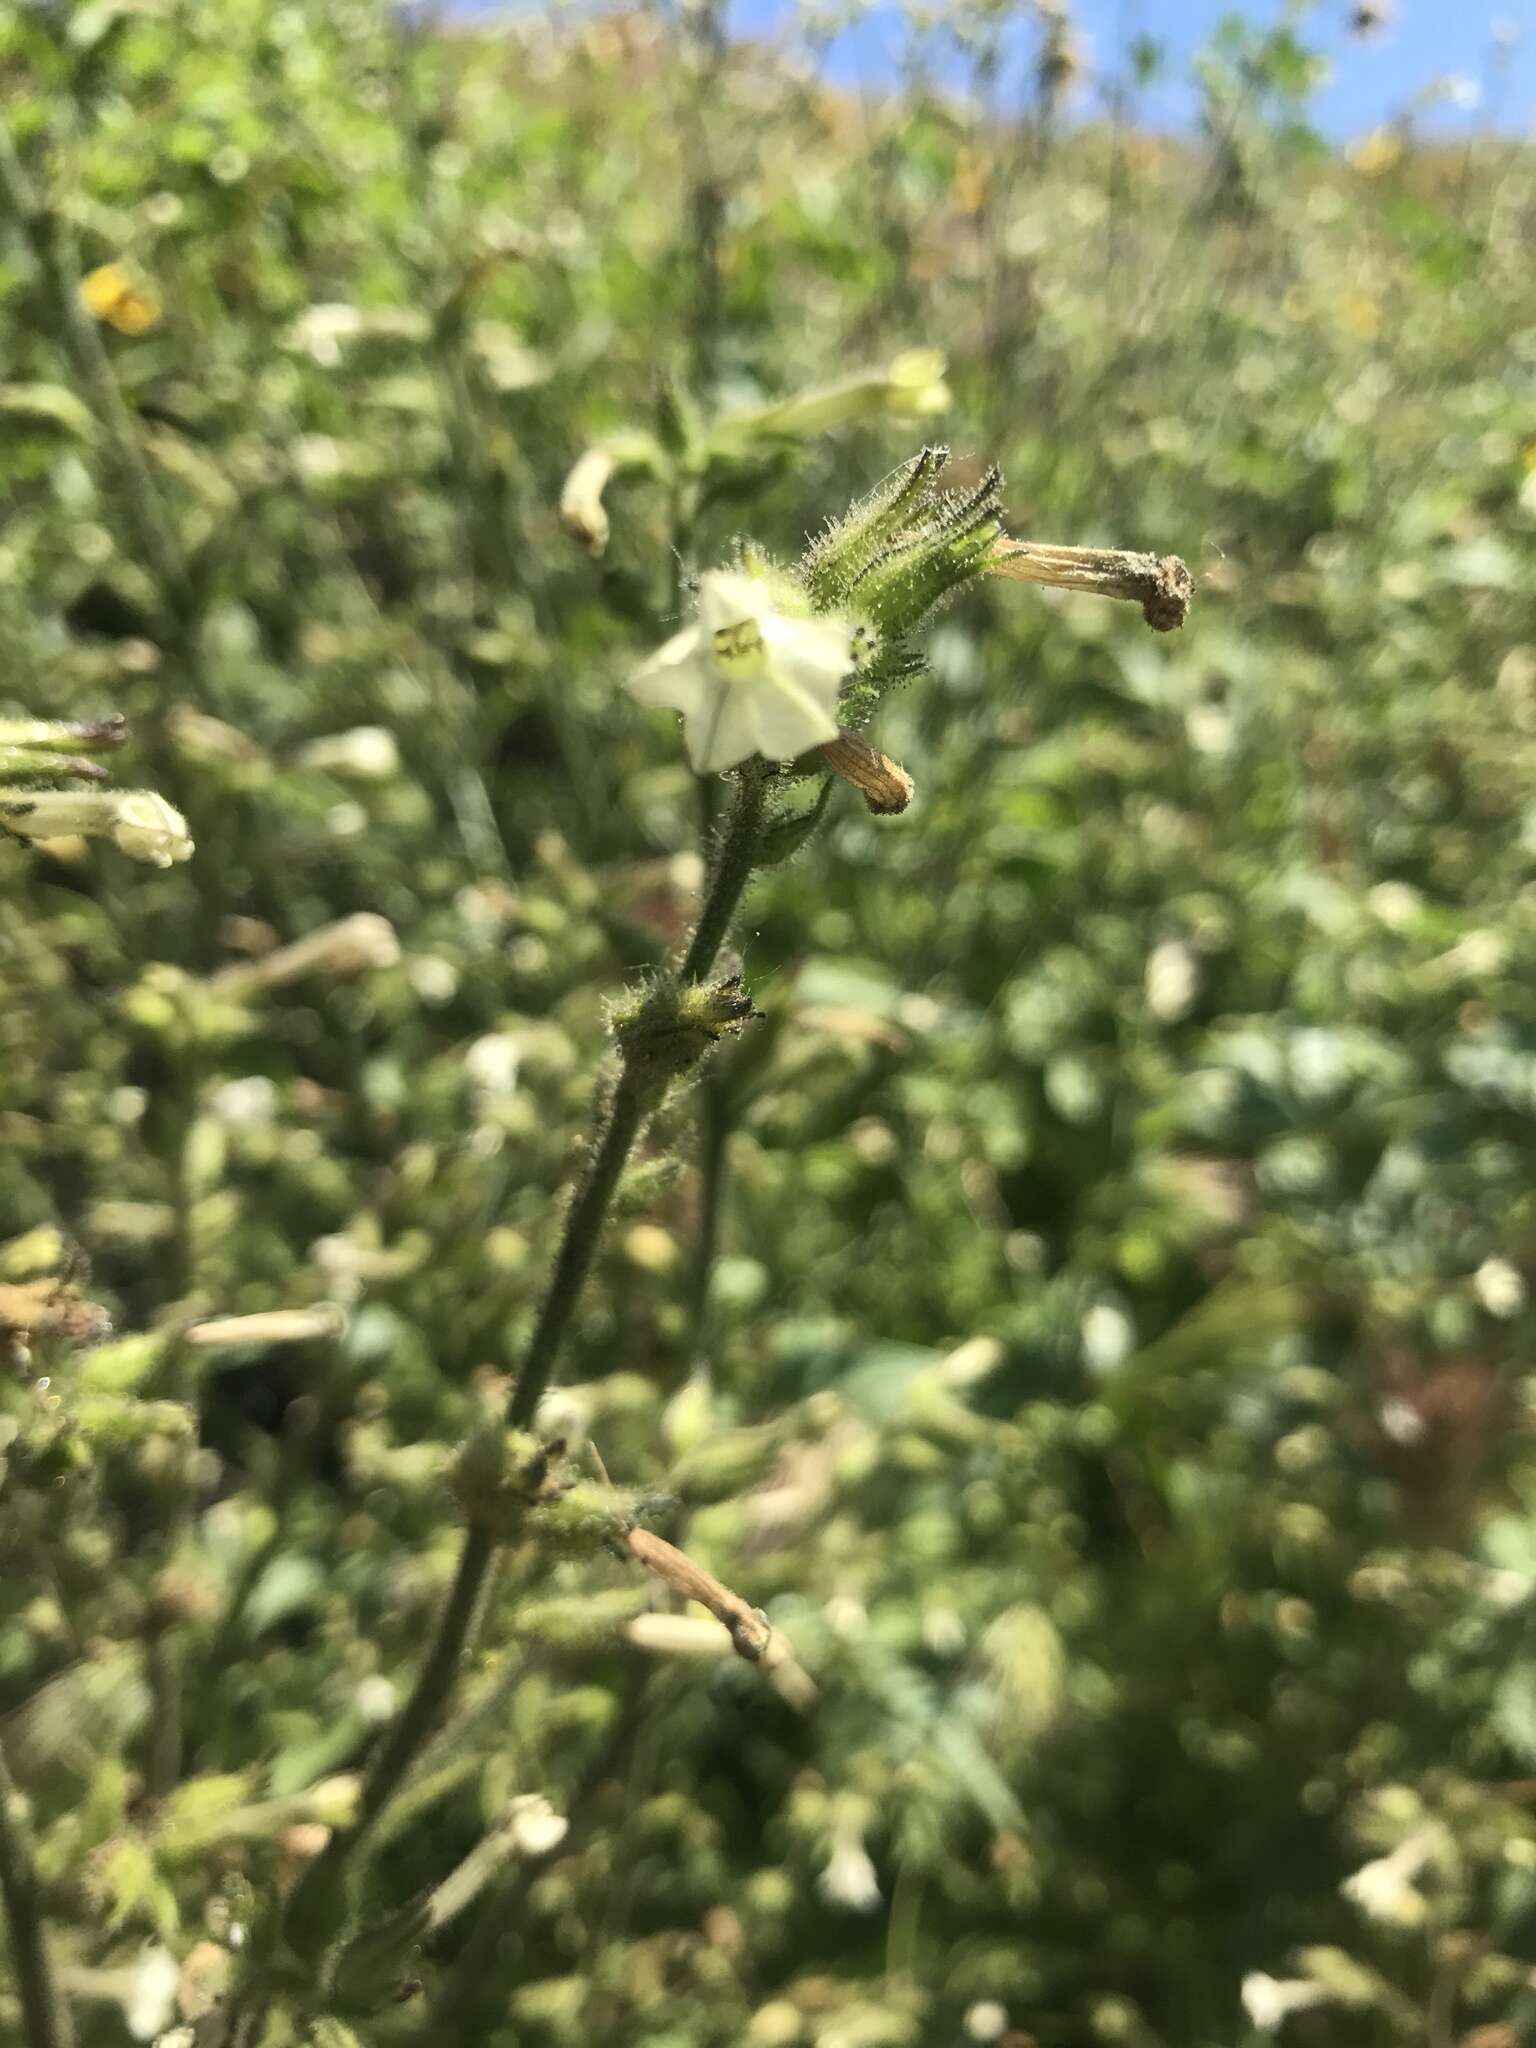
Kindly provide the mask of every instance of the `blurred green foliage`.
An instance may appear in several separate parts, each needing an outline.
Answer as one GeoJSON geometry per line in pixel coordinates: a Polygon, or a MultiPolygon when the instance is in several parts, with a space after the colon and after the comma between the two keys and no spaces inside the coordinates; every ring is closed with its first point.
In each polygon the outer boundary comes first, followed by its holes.
{"type": "MultiPolygon", "coordinates": [[[[604,1049],[604,1004],[685,936],[700,883],[700,796],[668,714],[643,714],[618,687],[741,530],[783,559],[917,445],[900,417],[745,449],[686,488],[619,466],[599,560],[561,528],[561,485],[585,449],[630,434],[675,452],[695,420],[766,406],[923,347],[947,351],[959,477],[1000,461],[1018,535],[1183,553],[1203,586],[1187,631],[1154,639],[1128,607],[999,584],[961,600],[930,634],[932,676],[884,705],[874,735],[917,780],[912,811],[875,821],[840,787],[821,835],[757,883],[736,939],[762,1021],[662,1115],[625,1184],[560,1387],[541,1416],[785,1633],[820,1694],[811,1711],[712,1640],[629,1627],[667,1597],[618,1556],[561,1561],[537,1535],[508,1548],[454,1713],[382,1819],[350,1948],[283,1980],[264,2040],[866,2048],[1301,2041],[1510,2048],[1536,2024],[1536,1485],[1528,1291],[1536,1252],[1536,608],[1535,158],[1492,139],[1452,153],[1388,130],[1337,156],[1307,129],[1305,49],[1232,28],[1209,59],[1209,146],[997,110],[913,81],[899,99],[854,101],[694,15],[426,26],[365,0],[100,0],[0,16],[0,71],[21,163],[95,286],[84,324],[125,410],[115,425],[14,218],[1,242],[4,711],[131,723],[124,770],[186,814],[197,855],[159,874],[100,844],[0,845],[0,1306],[15,1364],[0,1386],[0,1727],[81,2048],[217,2013],[232,1949],[351,1807],[355,1770],[406,1693],[442,1605],[461,1534],[452,1458],[514,1372],[536,1310],[604,1049]],[[694,1302],[702,1123],[725,1153],[721,1256],[694,1302]],[[558,1842],[519,1832],[534,1793],[570,1822],[558,1842]],[[287,1325],[208,1332],[198,1321],[282,1310],[287,1325]]],[[[986,87],[994,17],[979,11],[958,38],[986,87]]]]}

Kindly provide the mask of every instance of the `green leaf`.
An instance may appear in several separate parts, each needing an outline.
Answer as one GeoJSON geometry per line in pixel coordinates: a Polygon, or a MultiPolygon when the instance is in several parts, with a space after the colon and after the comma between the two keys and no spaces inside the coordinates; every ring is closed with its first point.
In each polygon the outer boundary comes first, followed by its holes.
{"type": "Polygon", "coordinates": [[[56,429],[80,440],[90,440],[95,432],[95,420],[88,407],[66,387],[45,383],[0,384],[0,414],[15,422],[56,429]]]}

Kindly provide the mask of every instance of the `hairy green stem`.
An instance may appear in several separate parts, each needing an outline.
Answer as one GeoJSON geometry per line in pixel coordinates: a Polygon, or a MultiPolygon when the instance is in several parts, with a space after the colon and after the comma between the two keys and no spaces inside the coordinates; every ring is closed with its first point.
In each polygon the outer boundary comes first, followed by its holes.
{"type": "Polygon", "coordinates": [[[732,1101],[728,1074],[712,1070],[704,1077],[700,1097],[699,1136],[699,1206],[686,1306],[687,1356],[690,1370],[698,1364],[705,1347],[709,1321],[709,1303],[713,1271],[721,1243],[728,1172],[732,1101]]]}
{"type": "Polygon", "coordinates": [[[19,1798],[3,1754],[0,1750],[0,1895],[8,1928],[26,2048],[70,2048],[73,2037],[68,2011],[58,1994],[50,1962],[39,1887],[19,1798]]]}
{"type": "Polygon", "coordinates": [[[626,1069],[615,1087],[601,1135],[571,1205],[550,1282],[508,1410],[508,1422],[515,1428],[528,1427],[544,1394],[599,1243],[614,1192],[633,1145],[653,1105],[646,1091],[626,1069]]]}
{"type": "Polygon", "coordinates": [[[456,1683],[460,1658],[472,1635],[475,1618],[494,1553],[494,1542],[482,1528],[470,1527],[438,1631],[409,1700],[368,1771],[360,1797],[359,1820],[352,1836],[337,1839],[355,1841],[368,1829],[394,1791],[435,1724],[440,1710],[456,1683]]]}
{"type": "Polygon", "coordinates": [[[698,983],[708,975],[722,946],[754,864],[765,799],[766,781],[761,764],[753,761],[740,770],[736,798],[718,839],[709,885],[699,921],[683,963],[680,978],[686,983],[698,983]]]}
{"type": "Polygon", "coordinates": [[[345,1882],[379,1815],[432,1732],[458,1678],[460,1662],[470,1642],[495,1553],[494,1539],[481,1527],[470,1526],[437,1631],[407,1703],[365,1772],[356,1821],[333,1837],[293,1891],[282,1918],[297,1946],[312,1947],[310,1936],[318,1932],[321,1945],[344,1926],[346,1915],[345,1882]]]}
{"type": "MultiPolygon", "coordinates": [[[[471,1525],[433,1643],[401,1715],[365,1774],[357,1821],[334,1837],[290,1897],[283,1920],[291,1935],[309,1950],[340,1930],[347,1914],[343,1885],[379,1814],[432,1734],[456,1685],[462,1659],[470,1643],[497,1546],[485,1529],[471,1525]]],[[[600,1134],[571,1204],[545,1297],[506,1416],[513,1428],[530,1424],[551,1379],[601,1239],[617,1184],[632,1148],[656,1102],[652,1094],[626,1067],[613,1088],[600,1134]]],[[[697,983],[711,968],[750,876],[764,802],[765,775],[751,767],[738,780],[735,802],[722,830],[699,923],[682,969],[683,979],[697,983]]]]}
{"type": "MultiPolygon", "coordinates": [[[[699,1218],[688,1282],[686,1356],[690,1371],[697,1366],[703,1346],[712,1273],[719,1249],[724,1198],[730,1114],[729,1074],[726,1062],[717,1057],[703,1075],[699,1095],[699,1218]]],[[[715,841],[720,784],[717,776],[698,777],[701,844],[708,849],[715,841]]]]}

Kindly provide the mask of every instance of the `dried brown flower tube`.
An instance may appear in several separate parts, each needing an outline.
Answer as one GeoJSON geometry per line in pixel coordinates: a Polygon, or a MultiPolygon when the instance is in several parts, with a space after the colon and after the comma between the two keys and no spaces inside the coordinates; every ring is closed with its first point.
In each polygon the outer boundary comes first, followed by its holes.
{"type": "Polygon", "coordinates": [[[1183,625],[1196,584],[1186,564],[1177,556],[1158,557],[1138,551],[1082,548],[1015,541],[1002,543],[988,564],[988,574],[1138,602],[1148,625],[1158,631],[1172,631],[1183,625]]]}
{"type": "Polygon", "coordinates": [[[726,1630],[737,1656],[764,1669],[787,1702],[804,1713],[812,1709],[818,1696],[814,1682],[795,1659],[787,1639],[771,1627],[766,1618],[676,1546],[646,1530],[635,1528],[627,1532],[624,1543],[635,1560],[677,1593],[705,1607],[726,1630]]]}
{"type": "Polygon", "coordinates": [[[859,791],[870,811],[878,815],[894,815],[906,810],[914,794],[914,782],[901,767],[854,732],[842,727],[836,739],[825,743],[818,749],[827,765],[859,791]]]}

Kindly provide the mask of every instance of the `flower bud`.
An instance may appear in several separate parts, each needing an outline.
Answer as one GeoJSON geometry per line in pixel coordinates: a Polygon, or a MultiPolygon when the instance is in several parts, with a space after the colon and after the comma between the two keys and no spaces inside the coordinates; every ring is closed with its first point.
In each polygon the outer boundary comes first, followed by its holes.
{"type": "Polygon", "coordinates": [[[989,566],[991,551],[1003,537],[999,470],[989,467],[970,490],[945,491],[936,482],[948,462],[947,449],[927,448],[814,542],[800,566],[803,580],[817,609],[837,608],[873,629],[877,648],[859,667],[875,691],[909,671],[913,664],[900,645],[936,607],[989,566]]]}
{"type": "Polygon", "coordinates": [[[107,780],[107,770],[84,755],[120,746],[127,737],[126,720],[119,716],[97,721],[61,721],[16,717],[0,718],[0,781],[29,780],[44,776],[52,776],[107,780]]]}
{"type": "Polygon", "coordinates": [[[564,530],[596,560],[605,552],[610,535],[610,521],[602,499],[609,483],[616,476],[635,471],[648,471],[660,475],[665,467],[664,453],[651,436],[637,431],[613,436],[583,452],[569,474],[561,493],[559,516],[564,530]]]}
{"type": "Polygon", "coordinates": [[[610,1012],[610,1029],[623,1056],[627,1073],[649,1090],[663,1088],[694,1065],[716,1042],[738,1033],[758,1015],[738,974],[712,983],[681,985],[666,977],[623,998],[610,1012]]]}
{"type": "Polygon", "coordinates": [[[615,462],[609,450],[595,446],[584,453],[568,475],[560,499],[560,519],[565,531],[593,557],[598,558],[605,552],[610,536],[610,522],[602,501],[604,491],[614,472],[615,462]]]}
{"type": "Polygon", "coordinates": [[[98,792],[34,792],[0,800],[0,823],[17,836],[32,841],[84,836],[108,836],[128,856],[163,868],[189,859],[194,847],[183,816],[155,792],[142,790],[98,792]]]}

